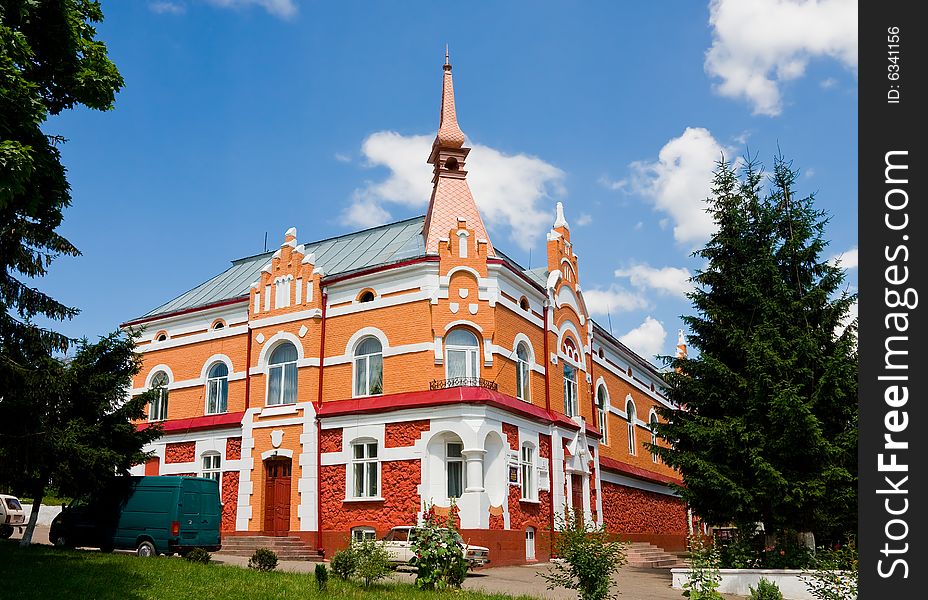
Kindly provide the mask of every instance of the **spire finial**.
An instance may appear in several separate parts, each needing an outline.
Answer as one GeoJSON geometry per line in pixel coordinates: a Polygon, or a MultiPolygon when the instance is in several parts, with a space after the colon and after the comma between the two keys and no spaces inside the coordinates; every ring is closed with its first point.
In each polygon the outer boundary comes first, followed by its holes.
{"type": "Polygon", "coordinates": [[[556,219],[553,227],[556,228],[560,227],[569,228],[569,226],[565,218],[563,210],[563,206],[562,202],[557,202],[556,207],[556,219]]]}
{"type": "Polygon", "coordinates": [[[450,67],[450,62],[449,47],[447,43],[446,45],[445,60],[445,66],[446,66],[450,67]]]}

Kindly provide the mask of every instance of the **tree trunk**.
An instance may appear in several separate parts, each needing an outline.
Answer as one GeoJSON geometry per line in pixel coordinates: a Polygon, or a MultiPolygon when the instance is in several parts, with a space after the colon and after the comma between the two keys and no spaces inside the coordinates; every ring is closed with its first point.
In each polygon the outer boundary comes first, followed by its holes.
{"type": "Polygon", "coordinates": [[[46,486],[40,484],[37,488],[33,495],[33,503],[29,521],[23,536],[20,542],[20,547],[27,547],[31,545],[34,532],[38,519],[39,512],[44,495],[44,487],[46,486]]]}

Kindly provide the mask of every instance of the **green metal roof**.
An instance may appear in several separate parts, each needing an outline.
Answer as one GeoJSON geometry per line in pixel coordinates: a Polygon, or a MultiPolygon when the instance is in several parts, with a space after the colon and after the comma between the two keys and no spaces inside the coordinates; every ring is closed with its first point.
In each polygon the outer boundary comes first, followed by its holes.
{"type": "MultiPolygon", "coordinates": [[[[316,268],[322,268],[326,276],[377,266],[424,256],[425,252],[422,230],[425,216],[413,218],[344,235],[304,244],[306,255],[316,254],[316,268]]],[[[261,271],[271,260],[275,250],[252,256],[234,260],[229,268],[214,277],[143,315],[141,319],[167,314],[247,296],[252,283],[259,280],[261,271]]]]}

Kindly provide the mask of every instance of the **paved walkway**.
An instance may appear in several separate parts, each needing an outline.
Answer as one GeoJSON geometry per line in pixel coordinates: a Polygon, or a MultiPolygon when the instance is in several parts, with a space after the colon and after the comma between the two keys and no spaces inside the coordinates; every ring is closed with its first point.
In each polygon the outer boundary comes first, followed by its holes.
{"type": "MultiPolygon", "coordinates": [[[[467,589],[515,595],[529,595],[539,598],[562,600],[576,600],[576,592],[564,589],[548,590],[545,582],[537,573],[549,567],[546,563],[532,565],[486,568],[469,574],[463,586],[467,589]]],[[[671,588],[671,575],[669,569],[653,569],[624,567],[619,571],[614,589],[620,593],[620,600],[682,600],[682,591],[671,588]]],[[[312,572],[316,563],[306,561],[280,561],[278,569],[296,572],[312,572]]],[[[234,565],[245,567],[248,561],[248,557],[214,555],[215,563],[234,565]]],[[[48,527],[37,526],[34,538],[35,543],[48,544],[48,527]]],[[[394,575],[398,579],[413,582],[414,574],[402,569],[394,575]]],[[[722,596],[727,600],[742,600],[747,597],[727,594],[722,596]]],[[[13,539],[21,537],[19,533],[14,533],[13,539]]]]}

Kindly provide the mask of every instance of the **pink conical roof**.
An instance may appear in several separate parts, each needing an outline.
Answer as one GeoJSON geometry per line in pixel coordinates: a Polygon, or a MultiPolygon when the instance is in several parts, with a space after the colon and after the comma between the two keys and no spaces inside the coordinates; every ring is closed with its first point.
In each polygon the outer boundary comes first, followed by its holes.
{"type": "Polygon", "coordinates": [[[457,123],[452,76],[452,68],[446,51],[446,61],[444,67],[441,114],[440,115],[440,124],[434,145],[449,148],[461,148],[465,140],[465,136],[457,123]]]}

